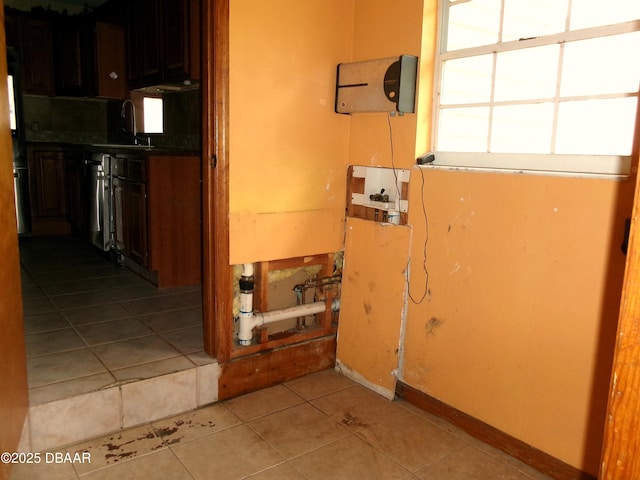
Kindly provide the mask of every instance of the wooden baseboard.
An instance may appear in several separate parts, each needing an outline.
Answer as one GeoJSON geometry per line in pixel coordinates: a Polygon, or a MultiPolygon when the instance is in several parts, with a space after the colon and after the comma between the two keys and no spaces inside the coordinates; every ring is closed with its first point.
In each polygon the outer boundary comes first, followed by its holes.
{"type": "Polygon", "coordinates": [[[218,392],[219,400],[223,400],[290,380],[308,374],[334,367],[336,359],[336,334],[302,343],[262,352],[245,357],[241,357],[220,365],[221,372],[218,383],[218,392]]]}
{"type": "Polygon", "coordinates": [[[444,419],[481,441],[502,451],[541,472],[555,479],[562,480],[595,480],[596,477],[575,468],[487,424],[432,397],[412,387],[401,382],[397,382],[396,391],[397,396],[419,408],[444,419]]]}

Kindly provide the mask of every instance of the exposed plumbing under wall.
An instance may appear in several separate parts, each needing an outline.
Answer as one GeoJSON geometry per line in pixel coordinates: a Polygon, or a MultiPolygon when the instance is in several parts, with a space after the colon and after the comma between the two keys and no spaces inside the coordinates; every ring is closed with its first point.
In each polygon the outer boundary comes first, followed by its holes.
{"type": "MultiPolygon", "coordinates": [[[[297,305],[265,312],[253,312],[253,295],[255,286],[254,275],[254,264],[248,263],[242,265],[242,270],[238,281],[240,301],[238,319],[239,323],[238,340],[240,345],[246,346],[252,344],[255,329],[274,322],[297,318],[297,329],[302,329],[306,327],[305,322],[305,317],[327,311],[327,301],[317,301],[310,303],[304,303],[304,294],[306,290],[313,288],[321,288],[341,282],[341,275],[337,274],[330,277],[311,279],[294,287],[294,292],[296,293],[297,305]]],[[[330,307],[336,313],[339,309],[340,303],[338,298],[333,298],[330,307]]]]}
{"type": "MultiPolygon", "coordinates": [[[[337,274],[330,277],[325,277],[318,279],[310,279],[300,284],[295,285],[293,289],[296,294],[297,305],[302,305],[305,303],[304,299],[306,290],[313,288],[319,288],[335,284],[339,284],[341,281],[341,274],[337,274]]],[[[305,321],[306,316],[297,317],[297,323],[296,328],[300,330],[306,328],[305,321]]],[[[339,311],[340,303],[340,297],[335,297],[332,301],[331,309],[335,312],[339,311]]]]}

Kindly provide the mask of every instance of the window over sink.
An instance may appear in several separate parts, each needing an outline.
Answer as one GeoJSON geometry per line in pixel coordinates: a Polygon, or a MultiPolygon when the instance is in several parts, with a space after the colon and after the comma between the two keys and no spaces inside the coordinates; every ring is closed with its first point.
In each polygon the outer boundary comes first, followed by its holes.
{"type": "Polygon", "coordinates": [[[143,99],[143,129],[145,133],[164,133],[163,110],[163,101],[162,97],[155,97],[145,96],[143,99]]]}
{"type": "Polygon", "coordinates": [[[145,135],[152,134],[161,134],[165,133],[164,126],[164,115],[165,103],[161,92],[151,92],[145,91],[142,89],[138,89],[130,91],[130,97],[136,106],[137,120],[136,124],[138,132],[145,135]]]}

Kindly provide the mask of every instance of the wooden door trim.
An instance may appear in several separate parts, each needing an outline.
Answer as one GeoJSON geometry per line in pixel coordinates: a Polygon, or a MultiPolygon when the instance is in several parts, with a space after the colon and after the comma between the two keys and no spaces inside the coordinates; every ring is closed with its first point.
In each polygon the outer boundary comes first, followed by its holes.
{"type": "Polygon", "coordinates": [[[203,128],[203,147],[203,306],[205,351],[222,363],[228,361],[231,349],[232,287],[232,270],[229,263],[228,213],[229,209],[228,175],[229,73],[229,0],[204,0],[203,5],[203,128]]]}
{"type": "Polygon", "coordinates": [[[640,183],[636,180],[632,217],[619,319],[614,356],[608,407],[606,419],[600,473],[599,478],[603,480],[626,480],[640,478],[640,437],[638,433],[640,429],[640,356],[640,232],[638,226],[640,211],[640,183]]]}
{"type": "Polygon", "coordinates": [[[640,161],[640,97],[637,103],[632,158],[632,174],[630,181],[635,182],[635,187],[626,255],[627,255],[622,290],[609,394],[608,406],[606,415],[599,476],[599,480],[627,480],[640,478],[640,395],[640,225],[640,179],[636,172],[640,161]]]}

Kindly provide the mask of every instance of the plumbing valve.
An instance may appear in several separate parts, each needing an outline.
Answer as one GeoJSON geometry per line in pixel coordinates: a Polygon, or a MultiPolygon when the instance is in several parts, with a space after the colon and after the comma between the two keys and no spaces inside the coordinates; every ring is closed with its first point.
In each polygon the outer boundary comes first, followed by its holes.
{"type": "Polygon", "coordinates": [[[389,196],[388,194],[384,194],[385,190],[384,188],[377,194],[370,194],[369,199],[373,201],[388,202],[389,200],[389,196]]]}

